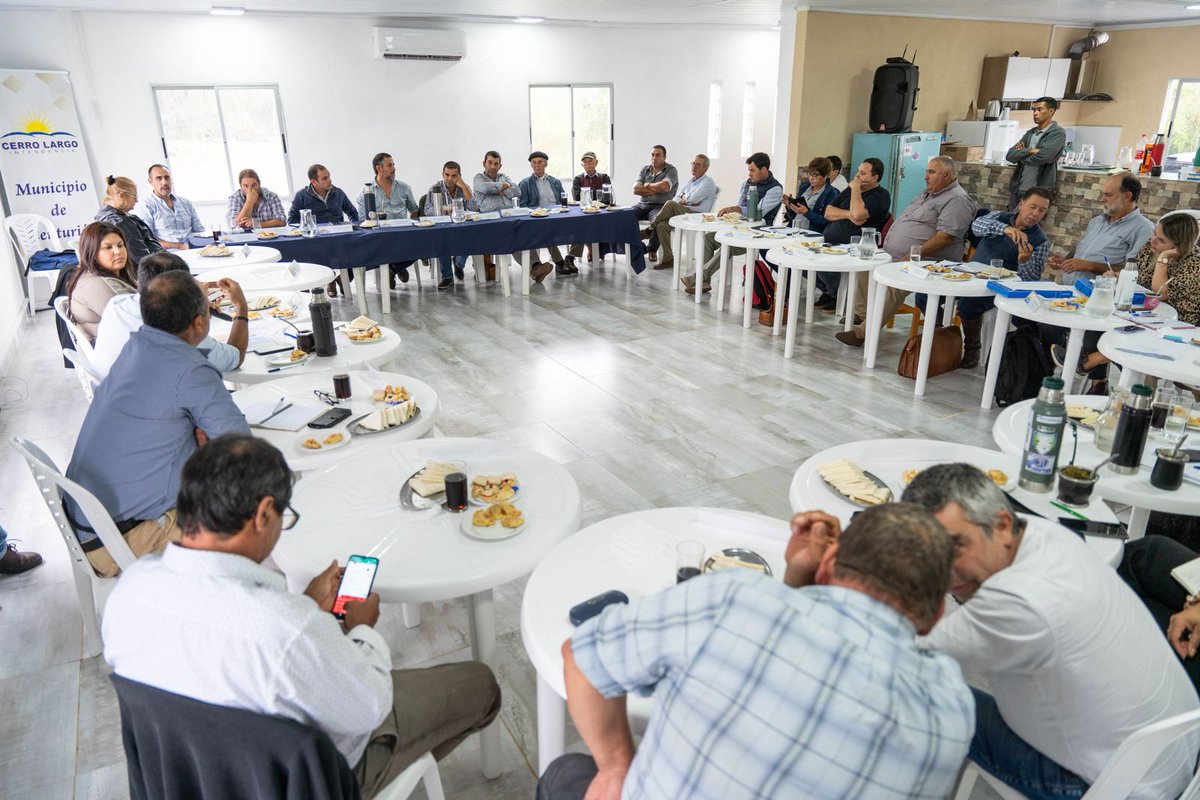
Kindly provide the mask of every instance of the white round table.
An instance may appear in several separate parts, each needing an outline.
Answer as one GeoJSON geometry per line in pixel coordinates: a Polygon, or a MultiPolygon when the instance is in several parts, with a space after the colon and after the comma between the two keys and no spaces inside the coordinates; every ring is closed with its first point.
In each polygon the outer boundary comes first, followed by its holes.
{"type": "MultiPolygon", "coordinates": [[[[743,327],[750,327],[752,319],[753,293],[753,266],[756,262],[759,251],[779,247],[803,238],[819,237],[819,235],[807,230],[790,228],[781,231],[778,227],[761,231],[750,231],[731,228],[716,232],[715,239],[722,247],[716,279],[716,310],[721,311],[724,306],[724,295],[727,273],[732,273],[730,248],[737,247],[745,249],[746,266],[742,284],[743,288],[743,327]]],[[[773,335],[779,335],[781,325],[773,325],[773,335]]],[[[732,302],[734,279],[730,277],[730,298],[732,302]]],[[[782,312],[776,318],[782,320],[782,312]]],[[[697,302],[700,296],[698,291],[697,302]]]]}
{"type": "Polygon", "coordinates": [[[994,297],[985,279],[974,277],[967,280],[948,280],[935,273],[930,273],[925,278],[904,270],[907,262],[882,265],[873,271],[870,278],[874,288],[867,321],[864,359],[868,369],[874,369],[883,320],[883,308],[888,287],[928,295],[924,320],[914,395],[921,398],[925,392],[933,340],[938,317],[936,310],[942,296],[947,298],[942,317],[942,325],[948,325],[953,318],[955,297],[994,297]]]}
{"type": "MultiPolygon", "coordinates": [[[[853,312],[856,290],[855,273],[862,271],[869,272],[891,261],[891,255],[881,250],[875,253],[872,259],[863,259],[853,254],[840,255],[817,253],[798,247],[779,247],[768,250],[767,257],[781,266],[777,293],[788,290],[788,319],[784,356],[790,359],[793,355],[798,314],[796,310],[799,304],[800,273],[807,273],[805,324],[811,324],[813,320],[815,297],[815,273],[819,271],[844,273],[847,277],[839,282],[838,296],[840,305],[845,311],[844,331],[853,328],[853,312]]],[[[777,322],[783,314],[777,313],[776,318],[777,322]]],[[[868,305],[872,299],[868,293],[868,305]]]]}
{"type": "MultiPolygon", "coordinates": [[[[351,457],[356,459],[403,441],[419,439],[430,433],[441,412],[437,392],[426,383],[410,375],[372,371],[350,371],[352,397],[333,407],[350,409],[351,415],[331,428],[314,430],[306,427],[297,432],[255,428],[253,434],[275,445],[284,455],[293,471],[305,471],[327,467],[351,457]],[[405,425],[379,433],[352,437],[350,443],[326,452],[316,452],[298,447],[296,442],[311,436],[319,439],[335,432],[349,435],[346,430],[352,422],[383,405],[371,401],[372,389],[382,389],[388,385],[405,387],[421,412],[405,425]]],[[[275,379],[235,391],[231,396],[240,408],[255,402],[274,402],[284,399],[294,404],[330,408],[313,393],[315,389],[333,394],[333,369],[325,370],[275,379]]]]}
{"type": "MultiPolygon", "coordinates": [[[[633,601],[675,586],[675,545],[683,540],[701,541],[709,553],[728,547],[745,547],[760,553],[768,562],[776,579],[783,579],[784,553],[790,534],[789,522],[746,512],[711,508],[657,508],[626,514],[591,525],[557,545],[540,562],[527,583],[521,607],[520,625],[523,643],[537,674],[537,723],[539,774],[564,750],[565,692],[561,646],[575,631],[568,618],[569,610],[576,604],[609,590],[621,590],[633,601]]],[[[628,697],[631,717],[648,718],[653,698],[628,697]]]]}
{"type": "Polygon", "coordinates": [[[169,251],[183,259],[194,273],[201,273],[216,269],[234,268],[255,264],[279,262],[281,258],[280,250],[272,247],[257,245],[229,245],[230,255],[224,256],[201,256],[201,248],[191,248],[184,250],[169,251]]]}
{"type": "MultiPolygon", "coordinates": [[[[702,213],[691,213],[670,218],[669,223],[673,229],[672,235],[674,239],[673,282],[676,291],[681,291],[681,263],[683,259],[683,232],[691,233],[688,249],[695,265],[695,274],[699,283],[702,278],[704,255],[703,239],[706,233],[721,231],[739,224],[754,227],[762,226],[765,222],[744,220],[734,223],[721,221],[719,217],[711,221],[705,221],[702,213]]],[[[698,285],[696,302],[699,303],[700,288],[698,285]]]]}
{"type": "MultiPolygon", "coordinates": [[[[442,438],[404,442],[372,453],[368,459],[352,459],[309,473],[297,484],[291,504],[300,515],[299,524],[280,539],[272,555],[294,591],[300,591],[334,559],[343,564],[352,553],[380,558],[374,589],[386,603],[417,603],[467,597],[473,658],[494,667],[496,662],[494,588],[530,572],[551,548],[577,530],[582,510],[576,481],[562,465],[530,449],[484,439],[442,438]],[[438,507],[419,512],[402,509],[398,496],[403,482],[431,459],[465,461],[467,475],[516,472],[521,488],[519,505],[528,521],[517,535],[500,541],[479,541],[460,531],[461,516],[438,507]]],[[[483,772],[489,778],[500,773],[499,721],[481,733],[483,772]]]]}
{"type": "Polygon", "coordinates": [[[1128,334],[1112,331],[1104,334],[1099,340],[1098,350],[1112,361],[1122,365],[1120,385],[1126,388],[1143,381],[1146,375],[1194,386],[1200,385],[1200,348],[1189,343],[1191,339],[1200,334],[1200,330],[1189,328],[1176,330],[1174,334],[1186,340],[1182,343],[1162,339],[1155,331],[1140,331],[1128,334]]]}
{"type": "MultiPolygon", "coordinates": [[[[826,485],[816,470],[824,464],[842,457],[857,464],[887,484],[896,500],[903,494],[902,472],[909,469],[921,470],[936,464],[966,462],[984,470],[997,468],[1009,475],[1009,494],[1034,512],[1053,520],[1064,514],[1049,503],[1056,498],[1056,493],[1033,493],[1016,486],[1020,456],[969,445],[934,440],[914,439],[877,439],[853,442],[829,448],[810,457],[797,470],[790,485],[789,498],[793,511],[822,510],[839,517],[845,526],[854,513],[862,509],[826,485]]],[[[1089,536],[1086,540],[1099,557],[1112,566],[1119,564],[1123,553],[1123,544],[1118,538],[1089,536]]],[[[1094,495],[1090,504],[1078,512],[1089,519],[1105,522],[1117,522],[1116,518],[1106,504],[1094,495]]]]}
{"type": "MultiPolygon", "coordinates": [[[[1065,312],[1053,310],[1049,306],[1050,300],[1046,298],[1043,305],[1036,309],[1027,302],[1028,298],[1008,298],[997,296],[995,304],[997,315],[988,362],[981,406],[985,409],[991,409],[1005,341],[1012,316],[1017,316],[1034,322],[1070,328],[1064,362],[1067,366],[1063,376],[1070,392],[1075,367],[1078,363],[1082,347],[1084,331],[1106,331],[1129,323],[1113,314],[1098,318],[1089,316],[1084,310],[1065,312]]],[[[1175,309],[1166,304],[1161,304],[1157,310],[1157,318],[1169,320],[1178,317],[1175,309]]]]}
{"type": "MultiPolygon", "coordinates": [[[[1187,481],[1178,490],[1166,491],[1150,486],[1149,479],[1155,459],[1155,449],[1168,445],[1161,435],[1151,432],[1144,450],[1141,469],[1134,475],[1119,475],[1106,467],[1102,468],[1093,495],[1113,503],[1130,506],[1131,510],[1128,531],[1130,538],[1141,538],[1145,532],[1149,512],[1154,511],[1200,516],[1200,487],[1187,481]]],[[[1023,449],[1033,399],[1009,405],[998,417],[993,427],[993,439],[1002,451],[1019,456],[1023,449]]],[[[1090,467],[1100,463],[1109,455],[1095,448],[1093,431],[1077,425],[1078,437],[1077,464],[1090,467]]],[[[1102,410],[1108,400],[1105,396],[1073,395],[1066,400],[1070,405],[1083,405],[1102,410]]],[[[1073,437],[1066,431],[1059,460],[1068,460],[1073,437]]]]}
{"type": "Polygon", "coordinates": [[[215,281],[221,278],[230,278],[238,282],[244,292],[302,291],[325,286],[334,280],[336,272],[328,267],[316,264],[293,262],[276,262],[270,263],[203,271],[200,277],[206,281],[215,281]],[[294,267],[297,274],[291,274],[294,267]]]}
{"type": "MultiPolygon", "coordinates": [[[[391,360],[401,347],[401,337],[392,329],[381,326],[382,339],[366,343],[355,343],[348,339],[341,330],[334,332],[339,353],[331,357],[320,357],[312,353],[304,363],[294,366],[271,366],[267,364],[268,359],[278,356],[261,356],[251,351],[247,352],[240,368],[225,374],[225,379],[238,384],[256,384],[296,374],[332,374],[331,370],[346,370],[367,365],[377,366],[391,360]]],[[[263,327],[274,325],[274,339],[294,345],[294,333],[279,320],[263,320],[263,327]]]]}

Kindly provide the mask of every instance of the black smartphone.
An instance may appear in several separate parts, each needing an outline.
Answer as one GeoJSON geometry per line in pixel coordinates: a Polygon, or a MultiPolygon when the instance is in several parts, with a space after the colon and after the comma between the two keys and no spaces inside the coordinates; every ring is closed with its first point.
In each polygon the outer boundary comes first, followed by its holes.
{"type": "Polygon", "coordinates": [[[320,416],[308,424],[308,427],[316,429],[326,429],[332,427],[351,415],[351,410],[346,408],[331,408],[320,416]]]}
{"type": "Polygon", "coordinates": [[[1087,535],[1102,536],[1113,538],[1127,539],[1127,534],[1124,526],[1118,522],[1103,522],[1092,520],[1084,520],[1068,517],[1060,517],[1057,521],[1061,525],[1075,532],[1081,536],[1087,535]]]}
{"type": "Polygon", "coordinates": [[[572,625],[578,626],[587,620],[597,615],[607,606],[618,603],[629,604],[629,597],[619,590],[610,590],[582,602],[571,608],[569,612],[569,619],[572,625]]]}
{"type": "Polygon", "coordinates": [[[258,349],[252,350],[256,355],[265,356],[285,352],[289,352],[294,349],[294,346],[290,344],[284,344],[277,346],[270,346],[270,349],[258,349]]]}
{"type": "Polygon", "coordinates": [[[1114,329],[1116,332],[1125,333],[1132,333],[1141,330],[1143,330],[1142,326],[1131,324],[1125,326],[1121,326],[1114,329]]]}
{"type": "Polygon", "coordinates": [[[339,619],[345,619],[345,604],[349,601],[365,601],[370,594],[379,564],[378,558],[359,555],[351,555],[344,569],[332,612],[339,619]]]}

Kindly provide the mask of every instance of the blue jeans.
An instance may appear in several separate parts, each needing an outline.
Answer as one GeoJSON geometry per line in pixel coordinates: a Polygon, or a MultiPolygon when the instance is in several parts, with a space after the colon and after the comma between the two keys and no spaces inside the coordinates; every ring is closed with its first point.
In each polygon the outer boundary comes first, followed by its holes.
{"type": "Polygon", "coordinates": [[[7,534],[4,528],[0,525],[0,556],[3,556],[5,549],[7,545],[7,534]]]}
{"type": "MultiPolygon", "coordinates": [[[[994,307],[994,297],[956,297],[956,312],[961,319],[966,320],[980,319],[986,312],[994,307]]],[[[916,294],[915,299],[916,305],[925,313],[928,296],[924,294],[916,294]]],[[[942,297],[939,301],[939,314],[943,307],[946,298],[942,297]]]]}
{"type": "Polygon", "coordinates": [[[596,762],[590,755],[574,753],[558,757],[547,767],[546,771],[539,779],[536,791],[536,800],[583,800],[591,781],[597,774],[596,762]]]}
{"type": "Polygon", "coordinates": [[[989,773],[1033,800],[1071,800],[1081,797],[1090,786],[1078,776],[1057,764],[1036,750],[1014,733],[1003,720],[993,697],[972,687],[976,708],[976,730],[967,756],[989,773]]]}
{"type": "MultiPolygon", "coordinates": [[[[438,260],[441,279],[448,279],[453,276],[451,258],[439,258],[438,260]]],[[[461,271],[465,266],[468,257],[464,255],[453,256],[453,266],[458,267],[461,271]]]]}

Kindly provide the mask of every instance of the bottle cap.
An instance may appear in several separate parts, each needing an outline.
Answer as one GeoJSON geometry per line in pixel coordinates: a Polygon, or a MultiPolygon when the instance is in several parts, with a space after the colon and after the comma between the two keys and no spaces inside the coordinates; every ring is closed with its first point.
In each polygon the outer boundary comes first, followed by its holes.
{"type": "Polygon", "coordinates": [[[1152,392],[1149,386],[1142,384],[1136,384],[1132,387],[1131,392],[1133,395],[1146,396],[1151,396],[1152,392]]]}
{"type": "Polygon", "coordinates": [[[1042,386],[1053,390],[1063,390],[1065,385],[1063,380],[1058,377],[1047,377],[1043,379],[1042,386]]]}

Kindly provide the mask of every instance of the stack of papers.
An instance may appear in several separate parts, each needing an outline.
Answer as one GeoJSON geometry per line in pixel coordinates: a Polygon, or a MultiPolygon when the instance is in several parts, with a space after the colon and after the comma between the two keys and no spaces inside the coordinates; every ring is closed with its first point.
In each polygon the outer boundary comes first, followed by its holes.
{"type": "Polygon", "coordinates": [[[326,407],[318,404],[293,403],[285,399],[277,400],[250,401],[238,404],[246,418],[248,425],[271,430],[290,431],[298,431],[325,412],[326,407]]]}

